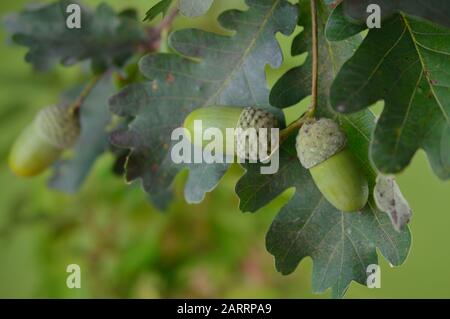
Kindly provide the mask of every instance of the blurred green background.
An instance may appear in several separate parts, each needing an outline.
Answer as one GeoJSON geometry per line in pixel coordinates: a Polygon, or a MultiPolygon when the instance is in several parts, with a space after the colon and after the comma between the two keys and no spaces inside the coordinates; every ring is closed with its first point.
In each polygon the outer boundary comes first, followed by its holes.
{"type": "MultiPolygon", "coordinates": [[[[178,176],[176,183],[176,198],[167,211],[163,213],[152,207],[138,185],[125,185],[123,179],[111,175],[112,156],[106,155],[99,159],[81,191],[75,195],[68,195],[49,190],[46,186],[47,175],[29,180],[16,178],[9,171],[6,163],[9,147],[20,130],[31,120],[38,109],[56,102],[61,92],[82,80],[84,76],[80,68],[58,69],[45,74],[35,73],[24,61],[25,48],[7,45],[4,27],[0,31],[1,42],[0,69],[0,298],[19,297],[60,298],[83,297],[122,297],[145,298],[172,297],[226,297],[308,298],[329,297],[329,291],[319,296],[311,293],[311,259],[304,260],[293,275],[283,276],[276,272],[272,256],[265,249],[265,233],[278,210],[289,200],[293,190],[287,191],[272,203],[255,214],[243,214],[237,209],[238,200],[234,192],[234,185],[242,170],[236,166],[228,173],[218,188],[199,205],[186,205],[182,195],[184,175],[178,176]],[[73,263],[80,264],[82,273],[82,288],[70,290],[66,286],[66,266],[73,263]]],[[[398,176],[398,181],[414,212],[411,226],[413,241],[411,252],[405,264],[394,269],[381,257],[381,289],[371,289],[352,283],[346,298],[450,298],[450,183],[440,181],[433,175],[423,152],[419,152],[407,170],[398,176]]],[[[220,31],[215,18],[223,10],[234,7],[244,8],[243,1],[217,0],[208,17],[194,19],[178,18],[174,28],[193,26],[220,31]]],[[[268,70],[269,84],[273,84],[280,75],[303,59],[288,57],[292,37],[279,36],[287,61],[281,70],[268,70]]],[[[117,8],[128,6],[139,8],[142,15],[156,0],[111,0],[107,3],[117,8]]],[[[18,10],[31,0],[0,1],[0,15],[4,16],[7,12],[18,10]]],[[[287,111],[289,120],[297,111],[300,106],[287,111]]],[[[93,7],[101,1],[84,1],[93,7]]]]}

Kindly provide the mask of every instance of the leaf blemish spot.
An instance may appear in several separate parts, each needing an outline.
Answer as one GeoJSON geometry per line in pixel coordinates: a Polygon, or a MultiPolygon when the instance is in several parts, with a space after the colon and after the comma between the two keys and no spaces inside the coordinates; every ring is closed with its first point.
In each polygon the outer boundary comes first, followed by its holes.
{"type": "Polygon", "coordinates": [[[169,83],[173,83],[175,81],[175,77],[172,73],[168,73],[166,77],[166,81],[169,83]]]}

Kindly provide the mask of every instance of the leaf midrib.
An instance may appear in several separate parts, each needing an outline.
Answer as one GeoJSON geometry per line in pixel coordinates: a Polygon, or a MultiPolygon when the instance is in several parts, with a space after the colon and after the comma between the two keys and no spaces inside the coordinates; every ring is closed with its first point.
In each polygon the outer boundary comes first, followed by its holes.
{"type": "MultiPolygon", "coordinates": [[[[402,19],[409,33],[422,66],[422,70],[427,70],[426,64],[419,48],[419,43],[416,38],[407,18],[404,14],[401,14],[402,19]]],[[[431,82],[431,80],[426,72],[424,72],[426,78],[432,94],[444,117],[448,125],[450,126],[450,117],[445,110],[443,106],[434,89],[434,87],[431,82]]]]}
{"type": "Polygon", "coordinates": [[[345,99],[345,104],[347,104],[351,100],[367,86],[380,68],[389,54],[395,49],[402,39],[406,31],[406,26],[402,31],[400,35],[393,45],[387,50],[383,56],[374,68],[371,73],[368,77],[366,81],[356,90],[345,99]]]}
{"type": "Polygon", "coordinates": [[[257,39],[259,39],[269,20],[281,0],[276,0],[273,4],[271,8],[264,18],[262,23],[254,37],[240,58],[238,63],[237,63],[235,68],[233,68],[229,74],[225,79],[218,89],[216,93],[211,96],[204,104],[203,106],[209,106],[227,86],[231,80],[233,74],[238,70],[239,70],[249,54],[254,47],[256,43],[257,39]]]}

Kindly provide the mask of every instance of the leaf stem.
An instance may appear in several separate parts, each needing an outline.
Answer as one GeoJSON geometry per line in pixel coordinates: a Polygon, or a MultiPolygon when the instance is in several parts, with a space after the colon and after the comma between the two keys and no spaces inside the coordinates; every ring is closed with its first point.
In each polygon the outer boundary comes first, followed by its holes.
{"type": "Polygon", "coordinates": [[[84,102],[95,87],[98,83],[103,77],[106,73],[107,72],[100,74],[93,77],[90,82],[86,85],[75,101],[69,106],[69,110],[72,114],[76,114],[79,110],[84,102]]]}
{"type": "Polygon", "coordinates": [[[290,135],[299,130],[306,121],[311,117],[309,111],[303,113],[299,118],[284,129],[280,131],[280,144],[282,144],[290,135]]]}
{"type": "Polygon", "coordinates": [[[160,51],[162,45],[165,50],[164,46],[167,46],[166,43],[162,43],[162,41],[167,42],[167,37],[174,20],[178,15],[179,11],[178,5],[168,13],[159,24],[153,27],[150,27],[146,29],[148,35],[147,39],[141,44],[140,49],[144,53],[160,51]]]}

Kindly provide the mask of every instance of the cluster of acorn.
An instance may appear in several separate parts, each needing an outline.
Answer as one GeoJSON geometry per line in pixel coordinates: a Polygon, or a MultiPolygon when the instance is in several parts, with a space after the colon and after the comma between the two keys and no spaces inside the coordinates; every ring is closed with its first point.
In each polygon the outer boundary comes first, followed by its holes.
{"type": "MultiPolygon", "coordinates": [[[[316,185],[327,200],[338,209],[345,212],[354,212],[360,210],[366,205],[368,198],[368,183],[365,175],[354,156],[346,146],[346,135],[335,121],[325,118],[319,120],[311,119],[304,123],[298,133],[296,146],[298,158],[303,166],[309,170],[316,185]]],[[[57,106],[51,106],[40,111],[32,123],[26,128],[13,145],[10,155],[9,162],[11,170],[18,176],[35,176],[43,171],[59,158],[63,151],[73,146],[79,136],[80,126],[78,115],[70,111],[67,107],[57,106]]],[[[270,129],[279,127],[279,122],[274,115],[266,111],[251,107],[244,108],[230,107],[207,107],[195,110],[185,119],[184,128],[189,132],[188,136],[194,136],[198,133],[194,124],[196,120],[201,120],[204,128],[218,128],[226,137],[226,128],[234,128],[244,130],[251,128],[257,129],[262,128],[270,129]]],[[[224,142],[231,145],[227,150],[235,148],[248,158],[253,154],[254,150],[248,148],[250,144],[236,136],[230,141],[224,142]]]]}
{"type": "MultiPolygon", "coordinates": [[[[355,157],[346,146],[347,139],[345,134],[336,121],[326,118],[307,120],[302,126],[297,135],[296,144],[297,155],[303,167],[309,170],[316,185],[326,199],[336,208],[345,212],[356,212],[363,208],[368,200],[369,192],[367,178],[355,157]]],[[[253,128],[257,129],[262,128],[279,128],[279,123],[275,116],[269,112],[251,107],[244,108],[228,107],[203,107],[194,111],[187,117],[184,123],[185,129],[189,131],[188,138],[200,133],[195,129],[194,121],[201,120],[203,129],[212,128],[218,128],[226,137],[226,128],[244,129],[253,128]]],[[[236,150],[244,153],[247,158],[251,158],[252,150],[247,149],[241,150],[242,145],[248,146],[247,141],[242,141],[236,134],[233,141],[226,141],[226,144],[232,143],[236,150]]],[[[226,150],[233,149],[227,146],[226,150]]]]}

